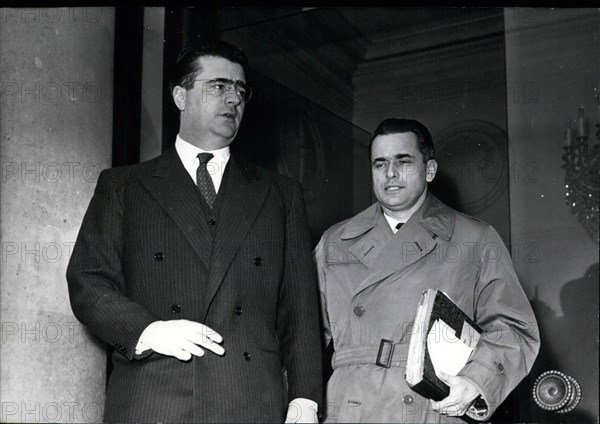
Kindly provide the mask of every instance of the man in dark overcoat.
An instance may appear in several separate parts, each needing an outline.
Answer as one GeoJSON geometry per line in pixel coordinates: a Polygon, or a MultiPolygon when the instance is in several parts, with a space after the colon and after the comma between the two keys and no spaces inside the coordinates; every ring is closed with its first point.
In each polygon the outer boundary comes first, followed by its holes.
{"type": "Polygon", "coordinates": [[[318,294],[301,189],[297,182],[259,168],[230,153],[229,146],[237,134],[251,90],[245,82],[246,56],[236,47],[220,41],[198,41],[179,55],[172,79],[172,95],[180,114],[180,128],[174,147],[149,162],[102,171],[81,227],[67,271],[71,304],[76,317],[95,334],[114,348],[112,356],[113,369],[108,382],[104,422],[278,422],[295,421],[316,422],[322,382],[319,331],[318,294]]]}

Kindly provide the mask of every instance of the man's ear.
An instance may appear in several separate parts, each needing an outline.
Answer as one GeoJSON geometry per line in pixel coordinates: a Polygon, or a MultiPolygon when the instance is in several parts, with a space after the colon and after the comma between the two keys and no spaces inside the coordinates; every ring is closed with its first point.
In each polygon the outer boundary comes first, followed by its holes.
{"type": "Polygon", "coordinates": [[[186,93],[187,93],[186,89],[180,86],[175,86],[172,93],[175,104],[177,108],[182,112],[185,108],[186,93]]]}
{"type": "Polygon", "coordinates": [[[429,159],[431,160],[428,160],[426,166],[427,166],[426,177],[426,181],[428,182],[432,182],[436,174],[438,165],[437,166],[437,162],[433,159],[429,159]]]}

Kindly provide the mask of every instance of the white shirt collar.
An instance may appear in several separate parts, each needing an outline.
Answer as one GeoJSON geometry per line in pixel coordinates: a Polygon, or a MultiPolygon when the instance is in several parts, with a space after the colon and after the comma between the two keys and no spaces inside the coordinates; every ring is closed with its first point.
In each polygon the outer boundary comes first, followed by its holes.
{"type": "Polygon", "coordinates": [[[409,210],[402,215],[403,221],[401,221],[386,214],[382,206],[382,211],[388,223],[392,229],[395,234],[396,230],[396,225],[401,222],[404,223],[408,221],[414,214],[424,203],[426,199],[428,191],[425,189],[423,193],[418,200],[409,210]]]}
{"type": "Polygon", "coordinates": [[[213,154],[215,156],[211,160],[216,160],[216,162],[222,162],[227,163],[230,157],[230,148],[229,146],[219,149],[210,151],[204,150],[182,139],[178,133],[176,140],[175,146],[178,153],[183,160],[194,162],[196,159],[196,166],[198,162],[197,155],[200,153],[208,152],[213,154]]]}
{"type": "Polygon", "coordinates": [[[400,221],[388,215],[384,212],[383,214],[390,227],[394,233],[397,231],[396,228],[397,224],[401,222],[400,221]]]}
{"type": "Polygon", "coordinates": [[[215,186],[216,191],[218,192],[226,166],[230,158],[230,147],[228,146],[220,149],[208,151],[200,148],[182,139],[178,134],[176,139],[175,146],[177,152],[186,170],[194,181],[196,184],[196,173],[199,162],[197,155],[200,153],[208,152],[213,154],[214,156],[207,164],[207,168],[215,186]]]}

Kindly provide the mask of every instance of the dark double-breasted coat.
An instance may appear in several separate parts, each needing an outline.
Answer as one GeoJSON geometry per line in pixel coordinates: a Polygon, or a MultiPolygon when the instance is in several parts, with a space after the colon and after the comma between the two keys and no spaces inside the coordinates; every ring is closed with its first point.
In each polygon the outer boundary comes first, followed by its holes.
{"type": "Polygon", "coordinates": [[[103,171],[84,219],[67,271],[71,304],[76,317],[94,333],[114,348],[112,359],[114,367],[108,383],[104,422],[283,422],[289,400],[300,397],[321,401],[321,367],[318,310],[318,294],[307,230],[304,205],[299,183],[232,157],[227,166],[219,195],[220,209],[216,216],[208,216],[197,189],[173,147],[156,159],[140,164],[103,171]],[[224,357],[209,353],[186,362],[156,353],[143,357],[135,357],[135,348],[143,329],[155,320],[185,319],[203,323],[223,335],[224,357]]]}

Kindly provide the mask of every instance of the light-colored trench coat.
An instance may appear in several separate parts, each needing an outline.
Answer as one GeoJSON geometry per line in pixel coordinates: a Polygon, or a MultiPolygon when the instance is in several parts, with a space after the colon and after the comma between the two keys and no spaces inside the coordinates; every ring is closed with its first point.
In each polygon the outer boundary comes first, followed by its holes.
{"type": "Polygon", "coordinates": [[[452,210],[429,193],[424,204],[395,235],[382,214],[381,206],[377,203],[350,219],[337,224],[325,232],[315,251],[321,292],[326,343],[333,339],[335,352],[332,363],[334,371],[328,383],[326,403],[326,422],[463,422],[459,419],[439,414],[431,409],[431,402],[409,388],[405,381],[405,367],[410,334],[419,329],[413,328],[417,305],[424,290],[430,288],[442,290],[482,327],[484,332],[470,360],[459,374],[469,378],[478,388],[488,406],[487,419],[530,370],[539,349],[539,334],[534,314],[515,273],[509,253],[498,234],[490,225],[452,210]],[[376,365],[381,338],[395,342],[393,358],[380,358],[380,362],[391,359],[390,368],[376,365]]]}

